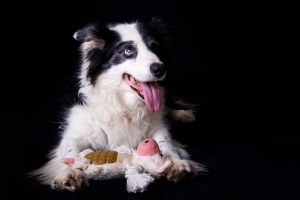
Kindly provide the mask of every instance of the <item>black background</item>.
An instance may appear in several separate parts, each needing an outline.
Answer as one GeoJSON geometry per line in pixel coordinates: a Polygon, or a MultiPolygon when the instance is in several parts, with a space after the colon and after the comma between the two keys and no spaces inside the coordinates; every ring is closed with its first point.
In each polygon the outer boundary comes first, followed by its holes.
{"type": "Polygon", "coordinates": [[[299,173],[298,154],[300,142],[298,138],[300,113],[299,92],[299,30],[299,14],[294,3],[290,1],[237,1],[163,1],[72,1],[52,2],[9,1],[0,3],[1,41],[0,49],[1,103],[1,138],[0,142],[1,150],[0,199],[14,199],[18,198],[39,199],[154,199],[274,199],[291,200],[300,198],[299,185],[300,178],[299,173]],[[102,24],[115,21],[130,21],[136,19],[149,21],[154,14],[173,24],[175,28],[171,34],[176,64],[168,76],[175,80],[169,89],[190,102],[200,104],[197,111],[197,120],[190,124],[175,123],[171,130],[175,138],[187,145],[193,159],[206,165],[209,171],[208,175],[196,177],[190,181],[176,184],[163,179],[157,180],[143,194],[127,194],[125,180],[91,181],[91,186],[75,193],[53,191],[47,186],[41,186],[33,179],[27,177],[26,173],[41,166],[46,160],[45,156],[59,140],[58,125],[62,110],[60,99],[65,86],[77,65],[79,53],[78,44],[72,36],[75,31],[90,22],[98,21],[102,24]]]}

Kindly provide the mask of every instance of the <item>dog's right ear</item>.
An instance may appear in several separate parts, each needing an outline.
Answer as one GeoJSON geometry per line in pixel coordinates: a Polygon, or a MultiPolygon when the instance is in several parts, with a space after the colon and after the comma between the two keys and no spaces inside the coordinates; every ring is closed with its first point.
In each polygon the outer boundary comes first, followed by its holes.
{"type": "Polygon", "coordinates": [[[89,24],[82,28],[78,30],[73,34],[73,38],[78,41],[83,42],[91,40],[93,38],[97,37],[98,33],[98,25],[96,23],[93,23],[89,24]]]}
{"type": "Polygon", "coordinates": [[[80,29],[76,31],[73,35],[74,39],[78,41],[83,42],[89,41],[96,38],[98,39],[102,39],[100,35],[100,31],[101,32],[105,31],[103,29],[105,28],[99,26],[97,23],[91,23],[80,29]]]}
{"type": "Polygon", "coordinates": [[[74,39],[78,41],[82,42],[81,49],[81,51],[85,54],[91,50],[96,48],[98,49],[102,49],[105,47],[107,38],[108,38],[108,34],[109,30],[105,27],[99,27],[96,23],[92,23],[80,29],[73,34],[74,39]]]}
{"type": "Polygon", "coordinates": [[[86,35],[83,30],[79,30],[77,31],[73,34],[73,38],[78,41],[83,42],[86,35]]]}
{"type": "Polygon", "coordinates": [[[95,34],[97,31],[97,24],[90,24],[78,30],[73,34],[73,38],[78,41],[80,42],[84,42],[88,40],[88,38],[92,38],[90,37],[95,36],[95,34]]]}

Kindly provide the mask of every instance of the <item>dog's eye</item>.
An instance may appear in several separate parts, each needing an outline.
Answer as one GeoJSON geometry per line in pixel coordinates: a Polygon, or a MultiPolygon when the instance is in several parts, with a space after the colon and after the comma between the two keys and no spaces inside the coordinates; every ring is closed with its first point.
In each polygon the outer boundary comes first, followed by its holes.
{"type": "Polygon", "coordinates": [[[130,48],[128,48],[124,50],[124,54],[125,56],[130,58],[134,56],[135,52],[134,49],[130,48]]]}
{"type": "Polygon", "coordinates": [[[159,53],[159,45],[156,43],[151,43],[150,48],[154,53],[159,53]]]}

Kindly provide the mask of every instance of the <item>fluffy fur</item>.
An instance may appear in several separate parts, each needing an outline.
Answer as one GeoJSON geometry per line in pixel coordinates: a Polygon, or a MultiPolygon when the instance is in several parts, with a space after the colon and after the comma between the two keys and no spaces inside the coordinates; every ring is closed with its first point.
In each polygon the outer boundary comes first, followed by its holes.
{"type": "Polygon", "coordinates": [[[73,170],[59,161],[63,158],[70,157],[77,157],[82,150],[89,148],[96,150],[101,149],[112,150],[123,144],[135,149],[140,141],[149,138],[155,139],[159,145],[163,155],[175,163],[167,176],[169,180],[177,182],[185,176],[192,177],[205,170],[202,165],[190,159],[188,153],[181,144],[173,139],[168,129],[168,119],[172,119],[189,122],[194,120],[193,105],[187,104],[180,100],[169,97],[164,86],[164,81],[167,75],[167,70],[172,67],[172,60],[168,33],[171,27],[159,18],[154,18],[148,23],[137,21],[127,23],[118,23],[102,26],[92,23],[75,32],[74,38],[80,42],[81,60],[79,69],[76,75],[78,81],[73,85],[77,90],[76,95],[70,97],[74,103],[68,107],[62,127],[61,138],[56,148],[52,150],[49,160],[45,165],[31,173],[42,183],[56,189],[73,191],[89,184],[87,179],[80,170],[73,170]]]}

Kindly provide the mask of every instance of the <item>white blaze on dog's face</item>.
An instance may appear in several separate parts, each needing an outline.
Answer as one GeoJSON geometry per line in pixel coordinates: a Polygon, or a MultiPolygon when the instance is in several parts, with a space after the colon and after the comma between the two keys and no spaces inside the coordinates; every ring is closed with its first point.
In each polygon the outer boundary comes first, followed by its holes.
{"type": "Polygon", "coordinates": [[[166,70],[169,66],[171,62],[166,33],[169,28],[158,19],[153,19],[150,23],[146,24],[141,22],[125,23],[110,25],[106,27],[100,27],[96,25],[90,25],[78,31],[74,34],[74,38],[82,42],[81,50],[83,62],[80,77],[81,87],[92,85],[102,84],[106,79],[110,84],[120,88],[128,92],[134,93],[137,98],[144,100],[148,108],[151,112],[155,112],[159,111],[161,104],[161,87],[158,86],[166,76],[166,70]]]}
{"type": "Polygon", "coordinates": [[[150,51],[149,49],[143,41],[141,35],[137,29],[137,24],[123,25],[124,24],[111,28],[119,33],[122,41],[132,41],[132,45],[128,46],[128,49],[124,49],[124,53],[129,55],[133,55],[133,59],[129,59],[124,62],[116,67],[119,69],[123,69],[123,77],[126,82],[145,100],[148,107],[150,111],[155,112],[160,109],[160,92],[155,83],[157,81],[163,80],[165,78],[166,74],[165,68],[163,64],[157,56],[157,55],[150,51]],[[157,72],[155,72],[153,68],[156,68],[157,72]]]}

